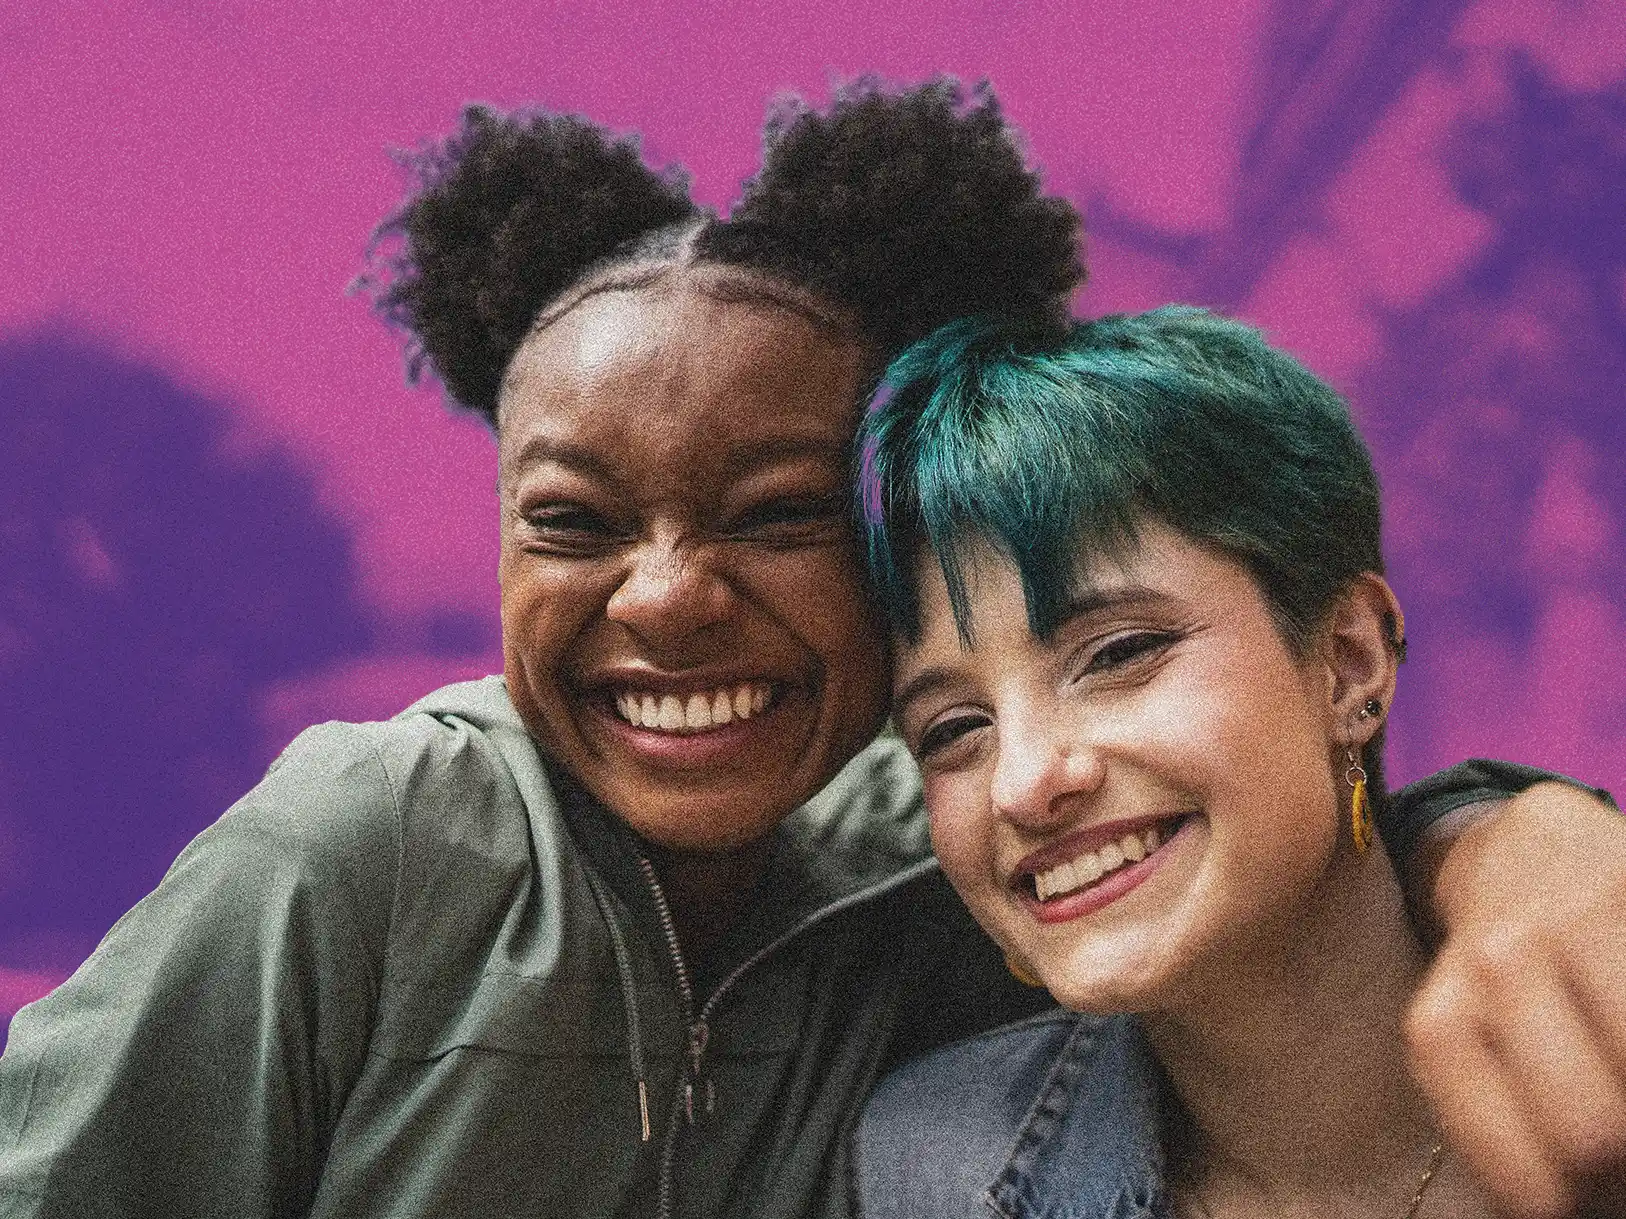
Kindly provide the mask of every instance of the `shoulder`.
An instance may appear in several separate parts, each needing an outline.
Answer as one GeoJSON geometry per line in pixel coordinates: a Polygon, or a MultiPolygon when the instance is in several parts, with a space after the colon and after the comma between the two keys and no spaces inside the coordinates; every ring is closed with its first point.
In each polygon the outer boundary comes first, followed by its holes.
{"type": "Polygon", "coordinates": [[[527,760],[540,779],[541,769],[498,677],[443,687],[387,722],[327,722],[304,730],[273,762],[264,779],[221,819],[241,832],[265,836],[312,860],[352,858],[376,863],[396,857],[408,836],[456,833],[457,814],[468,815],[493,806],[520,804],[511,757],[516,751],[501,740],[504,729],[524,741],[527,760]]]}
{"type": "Polygon", "coordinates": [[[929,858],[931,851],[918,771],[901,740],[886,733],[872,742],[841,770],[830,783],[786,822],[786,830],[807,850],[828,859],[837,856],[863,862],[864,869],[881,877],[929,858]]]}
{"type": "Polygon", "coordinates": [[[1079,1016],[1059,1010],[958,1042],[903,1064],[878,1085],[861,1117],[854,1153],[855,1186],[865,1219],[887,1216],[987,1216],[982,1197],[1009,1157],[1014,1142],[1057,1059],[1079,1027],[1079,1016]]]}
{"type": "Polygon", "coordinates": [[[389,721],[369,723],[328,722],[306,729],[276,758],[261,781],[189,845],[170,870],[165,886],[173,894],[223,886],[245,902],[258,892],[270,901],[298,895],[319,906],[347,903],[379,954],[401,884],[463,844],[479,858],[499,856],[519,867],[529,857],[526,812],[514,768],[531,768],[527,781],[549,799],[547,780],[498,678],[440,689],[389,721]]]}
{"type": "Polygon", "coordinates": [[[861,1119],[855,1143],[854,1186],[865,1219],[903,1219],[908,1216],[987,1216],[990,1194],[1006,1190],[1013,1179],[1051,1181],[1060,1172],[1076,1171],[1092,1158],[1079,1152],[1111,1127],[1136,1123],[1142,1094],[1134,1085],[1147,1068],[1138,1030],[1129,1016],[1095,1017],[1057,1010],[941,1048],[900,1066],[878,1085],[861,1119]],[[1119,1105],[1119,1089],[1128,1084],[1128,1108],[1119,1105]]]}

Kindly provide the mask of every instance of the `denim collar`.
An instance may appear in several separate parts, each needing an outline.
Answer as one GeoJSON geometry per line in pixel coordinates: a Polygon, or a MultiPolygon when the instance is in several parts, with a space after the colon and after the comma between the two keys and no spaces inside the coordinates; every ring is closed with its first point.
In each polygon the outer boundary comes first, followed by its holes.
{"type": "Polygon", "coordinates": [[[1136,1021],[1129,1017],[1085,1018],[1081,1019],[1053,1066],[1020,1129],[1008,1162],[990,1186],[985,1200],[1005,1219],[1161,1219],[1169,1213],[1163,1131],[1169,1104],[1164,1077],[1136,1021]]]}

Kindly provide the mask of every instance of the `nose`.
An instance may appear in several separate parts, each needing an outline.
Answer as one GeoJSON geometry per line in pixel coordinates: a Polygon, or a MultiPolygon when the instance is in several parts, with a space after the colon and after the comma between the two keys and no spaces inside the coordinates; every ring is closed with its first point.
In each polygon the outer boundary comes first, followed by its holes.
{"type": "Polygon", "coordinates": [[[998,747],[989,796],[996,814],[1022,827],[1042,831],[1064,823],[1076,810],[1077,801],[1091,797],[1099,788],[1106,772],[1103,757],[1085,733],[1068,722],[1053,709],[1001,715],[998,724],[998,747]]]}
{"type": "Polygon", "coordinates": [[[685,546],[677,539],[655,539],[633,550],[625,577],[609,598],[605,612],[607,619],[627,628],[650,646],[669,646],[693,636],[727,617],[734,596],[715,559],[699,548],[685,546]]]}

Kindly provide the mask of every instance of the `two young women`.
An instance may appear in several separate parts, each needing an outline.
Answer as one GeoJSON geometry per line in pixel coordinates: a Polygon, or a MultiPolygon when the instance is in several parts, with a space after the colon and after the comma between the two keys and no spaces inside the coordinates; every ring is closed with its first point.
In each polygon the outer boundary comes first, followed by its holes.
{"type": "MultiPolygon", "coordinates": [[[[947,321],[983,312],[1060,317],[1080,271],[1073,209],[1040,193],[989,95],[937,82],[898,96],[860,86],[823,114],[788,110],[770,123],[763,169],[726,222],[697,210],[678,179],[645,170],[634,149],[573,118],[469,109],[457,134],[420,157],[421,188],[387,227],[376,287],[384,313],[413,333],[413,359],[494,427],[498,447],[504,676],[438,691],[387,724],[320,726],[300,736],[256,788],[197,840],[70,981],[16,1017],[0,1070],[0,1212],[26,1216],[837,1216],[849,1212],[847,1141],[874,1079],[903,1056],[1032,1011],[1047,998],[1014,982],[930,861],[916,778],[897,742],[872,744],[890,696],[886,627],[873,616],[849,522],[848,455],[866,386],[889,358],[947,321]]],[[[1447,808],[1530,781],[1515,772],[1452,779],[1389,806],[1389,829],[1414,834],[1447,808]]],[[[1482,940],[1520,889],[1464,843],[1448,856],[1497,913],[1450,923],[1446,954],[1482,940]]],[[[1521,851],[1521,807],[1589,822],[1549,785],[1485,824],[1485,835],[1521,851]]],[[[1598,892],[1608,855],[1574,867],[1576,892],[1598,892]]],[[[1558,926],[1558,956],[1583,950],[1558,926]]]]}

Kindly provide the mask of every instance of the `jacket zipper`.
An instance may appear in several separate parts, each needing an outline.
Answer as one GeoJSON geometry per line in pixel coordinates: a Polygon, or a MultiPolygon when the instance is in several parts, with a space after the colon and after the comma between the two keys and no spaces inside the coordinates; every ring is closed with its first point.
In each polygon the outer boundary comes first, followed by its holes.
{"type": "Polygon", "coordinates": [[[654,900],[662,934],[674,969],[688,1040],[688,1060],[681,1086],[674,1094],[662,1147],[656,1219],[671,1219],[673,1202],[673,1173],[676,1158],[680,1113],[692,1127],[694,1119],[695,1086],[703,1082],[705,1113],[712,1113],[717,1099],[711,1079],[702,1076],[702,1064],[709,1037],[709,1021],[721,1000],[738,979],[807,928],[836,913],[936,867],[935,860],[924,861],[887,879],[884,883],[861,890],[816,911],[755,952],[725,976],[697,1013],[692,982],[668,902],[650,859],[640,852],[635,859],[654,900]]]}
{"type": "MultiPolygon", "coordinates": [[[[655,902],[661,931],[674,970],[687,1037],[688,1059],[680,1086],[675,1093],[663,1140],[658,1186],[657,1219],[671,1219],[673,1200],[673,1176],[679,1132],[678,1116],[681,1112],[692,1127],[694,1119],[694,1087],[701,1077],[701,1069],[708,1033],[704,1018],[696,1016],[692,980],[683,955],[670,907],[652,864],[641,852],[636,861],[655,902]]],[[[708,1088],[708,1098],[715,1096],[708,1088]]]]}

